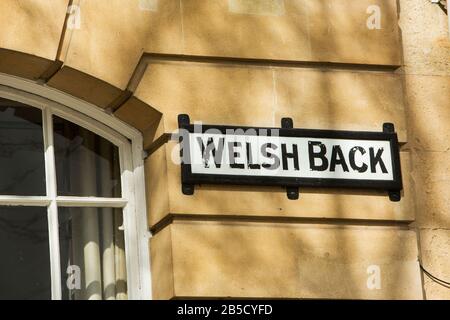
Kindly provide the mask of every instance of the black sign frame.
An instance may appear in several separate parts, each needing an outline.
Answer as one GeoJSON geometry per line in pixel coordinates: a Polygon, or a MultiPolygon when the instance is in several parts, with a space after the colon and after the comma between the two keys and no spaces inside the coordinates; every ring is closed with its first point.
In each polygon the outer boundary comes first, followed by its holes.
{"type": "MultiPolygon", "coordinates": [[[[359,140],[372,140],[389,141],[391,149],[393,180],[367,180],[351,179],[317,178],[280,177],[272,176],[238,176],[214,174],[206,174],[192,173],[189,151],[183,159],[183,150],[190,150],[189,141],[180,134],[179,141],[182,146],[180,154],[182,160],[186,158],[187,162],[182,161],[181,170],[182,192],[186,195],[194,195],[195,185],[205,184],[271,186],[277,186],[286,187],[288,198],[292,200],[298,199],[298,188],[335,188],[356,189],[386,191],[391,201],[396,202],[401,201],[401,191],[403,187],[398,137],[393,123],[383,123],[383,132],[359,131],[349,131],[293,128],[292,118],[283,118],[281,128],[220,125],[201,125],[202,132],[212,129],[217,130],[225,134],[227,130],[245,130],[252,129],[256,131],[267,130],[268,134],[275,129],[280,137],[298,137],[359,140]]],[[[190,117],[186,114],[179,114],[178,119],[178,124],[180,131],[194,133],[195,125],[190,123],[190,117]]]]}

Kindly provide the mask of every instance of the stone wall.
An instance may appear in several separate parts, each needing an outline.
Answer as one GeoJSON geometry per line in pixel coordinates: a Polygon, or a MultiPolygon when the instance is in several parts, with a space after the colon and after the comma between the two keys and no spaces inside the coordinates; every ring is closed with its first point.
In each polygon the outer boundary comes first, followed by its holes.
{"type": "Polygon", "coordinates": [[[42,83],[97,105],[143,132],[146,146],[157,150],[145,161],[149,225],[154,234],[150,244],[154,298],[196,297],[359,298],[449,298],[449,291],[426,277],[420,272],[418,256],[429,271],[444,279],[450,279],[449,269],[450,149],[450,45],[445,12],[427,0],[251,0],[139,0],[132,1],[66,0],[44,1],[34,0],[2,0],[0,4],[0,71],[42,83]],[[175,143],[169,142],[156,148],[155,139],[178,128],[176,121],[178,113],[188,113],[192,120],[213,124],[279,126],[282,117],[293,117],[295,127],[380,131],[384,122],[393,122],[399,135],[405,189],[400,203],[391,203],[384,193],[341,190],[302,190],[299,201],[289,201],[280,188],[199,186],[193,197],[181,194],[179,166],[172,161],[175,143]],[[380,286],[373,281],[380,275],[380,286]]]}
{"type": "MultiPolygon", "coordinates": [[[[450,201],[450,57],[450,44],[447,17],[439,7],[426,1],[400,1],[400,25],[403,36],[404,65],[400,71],[404,79],[409,143],[404,147],[411,153],[412,163],[411,175],[416,197],[416,221],[415,226],[418,236],[420,253],[423,265],[426,269],[439,278],[448,281],[450,277],[450,219],[449,215],[450,201]]],[[[449,289],[424,276],[424,290],[426,299],[450,299],[449,289]]]]}

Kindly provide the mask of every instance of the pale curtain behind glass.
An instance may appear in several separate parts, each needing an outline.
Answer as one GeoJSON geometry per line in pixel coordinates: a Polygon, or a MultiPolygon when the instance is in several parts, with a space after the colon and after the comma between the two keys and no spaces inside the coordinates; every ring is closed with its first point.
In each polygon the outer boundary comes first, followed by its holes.
{"type": "MultiPolygon", "coordinates": [[[[81,269],[81,289],[70,290],[64,287],[65,298],[74,299],[126,299],[126,274],[124,244],[122,226],[122,213],[121,209],[105,208],[59,208],[60,226],[62,269],[63,274],[71,264],[77,266],[81,269]]],[[[60,176],[58,180],[58,191],[66,195],[120,197],[120,175],[118,153],[117,147],[113,146],[110,142],[80,127],[59,118],[55,118],[55,151],[57,171],[60,176]]],[[[66,287],[67,277],[63,283],[66,287]]]]}

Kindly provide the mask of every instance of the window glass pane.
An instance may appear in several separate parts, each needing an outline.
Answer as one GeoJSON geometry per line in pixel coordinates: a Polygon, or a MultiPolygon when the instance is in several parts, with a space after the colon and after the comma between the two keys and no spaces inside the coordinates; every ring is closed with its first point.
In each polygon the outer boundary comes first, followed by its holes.
{"type": "Polygon", "coordinates": [[[58,195],[73,196],[121,197],[121,191],[120,178],[119,155],[118,148],[107,140],[77,125],[58,117],[54,117],[54,137],[58,195]]]}
{"type": "Polygon", "coordinates": [[[0,207],[0,300],[9,299],[51,299],[50,261],[48,237],[47,209],[38,207],[0,207]]]}
{"type": "Polygon", "coordinates": [[[122,214],[121,209],[105,208],[59,208],[60,242],[63,299],[70,300],[103,299],[127,299],[126,272],[122,214]]]}
{"type": "Polygon", "coordinates": [[[30,195],[41,196],[46,194],[45,179],[44,146],[43,141],[42,118],[41,110],[14,102],[0,98],[0,195],[19,195],[26,196],[30,195]]]}

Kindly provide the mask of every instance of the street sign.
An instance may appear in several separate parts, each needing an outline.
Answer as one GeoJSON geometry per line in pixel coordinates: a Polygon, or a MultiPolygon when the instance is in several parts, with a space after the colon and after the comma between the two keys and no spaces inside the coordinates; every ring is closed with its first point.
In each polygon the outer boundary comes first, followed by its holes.
{"type": "Polygon", "coordinates": [[[392,201],[399,201],[402,184],[398,140],[393,125],[388,123],[383,125],[383,132],[347,131],[299,129],[293,128],[292,120],[288,118],[283,119],[281,128],[252,127],[213,125],[192,125],[187,115],[179,115],[179,122],[182,162],[182,175],[183,193],[192,195],[195,184],[223,184],[280,186],[288,188],[288,198],[298,199],[298,188],[305,187],[370,189],[387,191],[392,201]]]}

